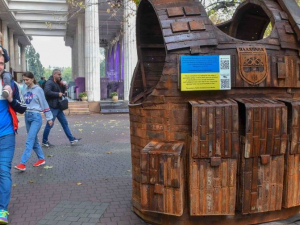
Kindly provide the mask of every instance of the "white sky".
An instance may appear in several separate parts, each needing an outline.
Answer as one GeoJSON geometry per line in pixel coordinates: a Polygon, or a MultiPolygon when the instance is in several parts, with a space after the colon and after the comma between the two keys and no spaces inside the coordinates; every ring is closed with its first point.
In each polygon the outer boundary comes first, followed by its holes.
{"type": "Polygon", "coordinates": [[[71,48],[66,46],[65,45],[64,38],[62,37],[49,37],[37,36],[33,36],[33,40],[31,42],[36,51],[36,52],[40,54],[40,60],[42,64],[45,68],[48,68],[49,66],[54,67],[71,67],[71,48]]]}

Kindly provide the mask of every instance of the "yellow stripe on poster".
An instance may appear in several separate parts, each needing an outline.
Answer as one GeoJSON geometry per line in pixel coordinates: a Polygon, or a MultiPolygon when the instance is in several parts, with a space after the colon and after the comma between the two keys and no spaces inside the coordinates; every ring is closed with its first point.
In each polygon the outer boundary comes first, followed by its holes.
{"type": "Polygon", "coordinates": [[[181,91],[186,91],[205,90],[220,90],[220,73],[182,73],[181,76],[181,91]]]}

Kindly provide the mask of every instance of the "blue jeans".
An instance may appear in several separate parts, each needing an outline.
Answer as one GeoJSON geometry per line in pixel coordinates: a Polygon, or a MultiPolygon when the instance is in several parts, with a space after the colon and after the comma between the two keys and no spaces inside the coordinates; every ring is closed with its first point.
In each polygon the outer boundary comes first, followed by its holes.
{"type": "Polygon", "coordinates": [[[74,138],[69,128],[67,119],[66,119],[65,115],[62,110],[58,109],[56,109],[50,108],[51,111],[53,115],[53,124],[51,127],[47,122],[45,129],[44,128],[43,139],[43,143],[45,143],[48,141],[48,137],[50,133],[51,128],[54,126],[54,122],[56,118],[58,119],[65,133],[69,140],[69,141],[73,141],[74,139],[74,138]]]}
{"type": "Polygon", "coordinates": [[[11,165],[14,154],[15,146],[15,134],[12,134],[1,137],[0,138],[0,210],[7,210],[10,199],[11,191],[11,186],[12,184],[10,171],[11,169],[11,165]]]}
{"type": "Polygon", "coordinates": [[[32,149],[33,149],[37,156],[39,160],[43,159],[45,158],[41,147],[39,143],[37,135],[42,125],[42,118],[40,113],[36,112],[26,112],[25,115],[25,121],[27,132],[27,137],[25,145],[25,149],[21,158],[21,163],[25,165],[30,157],[32,149]]]}

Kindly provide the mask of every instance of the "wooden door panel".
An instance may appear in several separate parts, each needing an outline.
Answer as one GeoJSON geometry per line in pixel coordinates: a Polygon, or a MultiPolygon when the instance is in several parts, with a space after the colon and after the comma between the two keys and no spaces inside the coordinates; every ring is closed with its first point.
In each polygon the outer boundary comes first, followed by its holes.
{"type": "Polygon", "coordinates": [[[183,142],[173,142],[165,143],[152,141],[142,150],[140,163],[142,176],[141,181],[141,210],[146,211],[166,214],[171,215],[180,216],[183,214],[184,194],[184,171],[183,142]]]}
{"type": "Polygon", "coordinates": [[[238,106],[236,102],[230,99],[222,99],[224,100],[208,101],[190,101],[192,108],[192,151],[191,153],[193,158],[227,157],[237,157],[239,144],[238,137],[238,121],[238,106]]]}
{"type": "Polygon", "coordinates": [[[235,215],[236,188],[236,181],[237,163],[237,159],[222,159],[220,166],[212,166],[212,163],[210,159],[194,159],[190,158],[190,163],[189,192],[189,196],[190,204],[189,202],[190,214],[192,216],[224,215],[235,215]]]}

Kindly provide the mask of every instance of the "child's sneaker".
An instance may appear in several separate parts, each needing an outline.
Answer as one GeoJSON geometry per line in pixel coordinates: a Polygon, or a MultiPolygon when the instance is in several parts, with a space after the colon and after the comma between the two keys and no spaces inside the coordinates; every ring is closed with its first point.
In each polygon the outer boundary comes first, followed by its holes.
{"type": "Polygon", "coordinates": [[[9,95],[9,91],[7,90],[3,90],[2,93],[2,97],[5,99],[7,99],[9,95]]]}
{"type": "Polygon", "coordinates": [[[44,165],[45,164],[45,160],[43,158],[42,160],[38,160],[37,162],[32,165],[35,167],[39,167],[37,166],[44,165]]]}
{"type": "Polygon", "coordinates": [[[3,210],[1,210],[0,213],[0,224],[8,224],[8,217],[9,213],[7,211],[3,210]]]}
{"type": "Polygon", "coordinates": [[[14,168],[21,171],[25,171],[26,169],[26,165],[25,165],[21,163],[20,164],[15,166],[14,168]]]}

